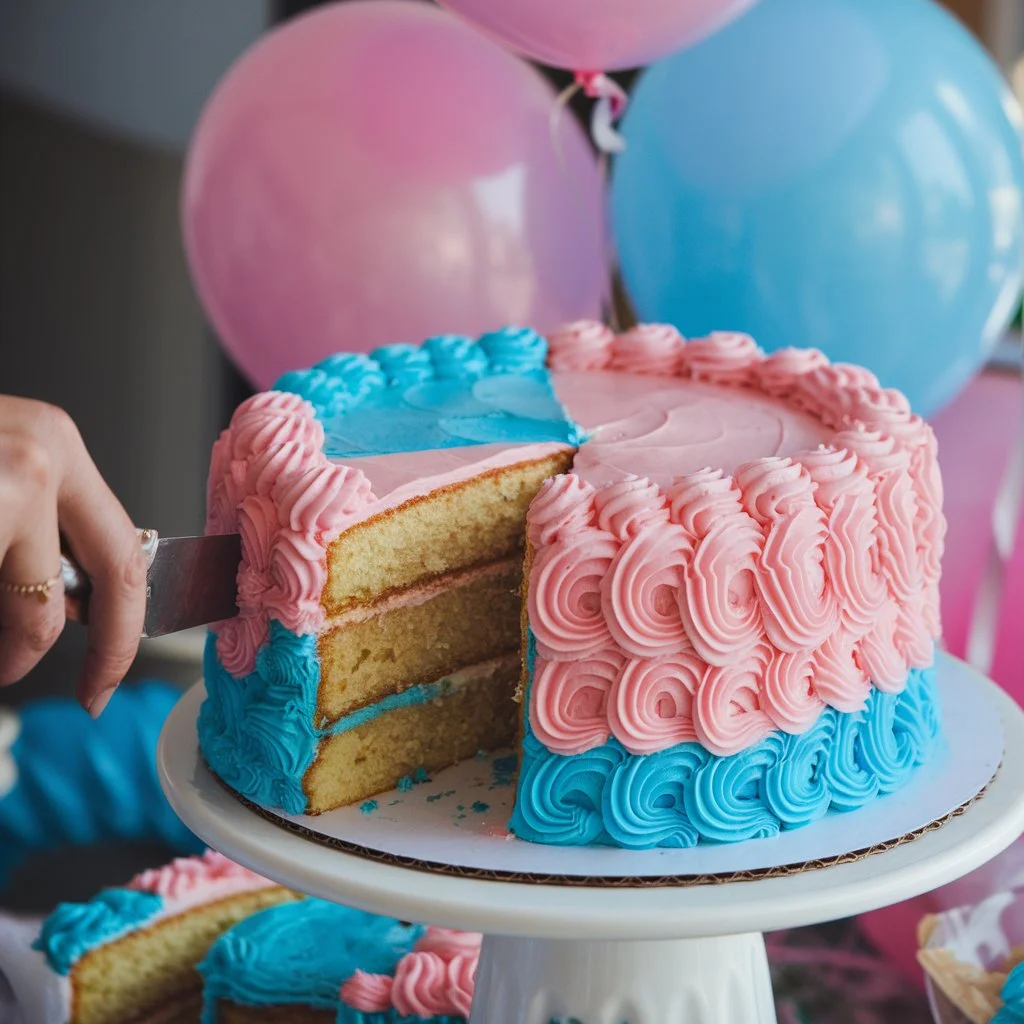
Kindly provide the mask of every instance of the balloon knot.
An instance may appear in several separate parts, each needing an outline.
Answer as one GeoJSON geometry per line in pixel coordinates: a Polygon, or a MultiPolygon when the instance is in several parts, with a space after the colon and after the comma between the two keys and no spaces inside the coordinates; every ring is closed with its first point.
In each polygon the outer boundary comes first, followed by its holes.
{"type": "Polygon", "coordinates": [[[596,71],[578,71],[574,72],[575,81],[587,97],[596,100],[591,117],[591,136],[598,149],[605,153],[620,153],[625,147],[625,141],[615,127],[615,122],[620,119],[628,104],[628,96],[624,89],[605,73],[596,71]]]}

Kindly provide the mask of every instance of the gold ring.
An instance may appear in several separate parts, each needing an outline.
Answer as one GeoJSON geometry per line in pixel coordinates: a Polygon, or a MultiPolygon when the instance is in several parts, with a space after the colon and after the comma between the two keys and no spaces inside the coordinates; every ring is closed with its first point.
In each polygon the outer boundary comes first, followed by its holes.
{"type": "Polygon", "coordinates": [[[38,583],[15,583],[0,581],[0,589],[13,594],[26,597],[35,596],[40,603],[46,603],[49,598],[50,592],[62,579],[62,574],[58,574],[49,579],[38,583]]]}

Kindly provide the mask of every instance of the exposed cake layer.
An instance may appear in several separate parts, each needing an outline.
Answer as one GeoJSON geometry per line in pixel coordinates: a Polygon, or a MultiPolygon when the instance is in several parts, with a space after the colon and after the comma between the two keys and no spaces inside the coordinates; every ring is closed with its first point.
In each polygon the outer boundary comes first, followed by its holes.
{"type": "Polygon", "coordinates": [[[479,749],[494,749],[509,744],[515,736],[517,717],[513,697],[521,672],[519,656],[515,654],[461,671],[436,683],[413,688],[346,717],[325,737],[305,778],[306,812],[314,814],[359,801],[395,787],[400,779],[421,769],[436,771],[473,756],[479,749]]]}
{"type": "Polygon", "coordinates": [[[208,850],[202,857],[182,858],[160,869],[144,872],[122,889],[107,889],[86,904],[63,903],[45,920],[34,948],[42,953],[50,969],[61,977],[68,1021],[78,1024],[117,1024],[129,1020],[169,1019],[169,1012],[182,1012],[199,1002],[200,982],[194,967],[216,937],[244,917],[262,908],[295,898],[295,894],[208,850]]]}
{"type": "MultiPolygon", "coordinates": [[[[322,600],[328,616],[338,615],[354,605],[373,600],[379,596],[469,566],[496,561],[521,552],[526,512],[543,481],[569,468],[573,452],[562,446],[534,461],[506,463],[505,455],[498,461],[504,464],[490,469],[477,465],[478,475],[444,484],[432,477],[433,490],[369,517],[346,529],[328,550],[328,575],[322,600]]],[[[462,470],[472,469],[474,463],[465,463],[462,470]]],[[[362,465],[360,460],[350,463],[357,469],[362,465]]]]}
{"type": "Polygon", "coordinates": [[[401,591],[372,604],[358,606],[329,623],[318,644],[321,672],[317,717],[322,724],[332,722],[354,710],[415,685],[429,683],[461,669],[519,649],[520,617],[521,559],[509,559],[456,573],[401,591]]]}

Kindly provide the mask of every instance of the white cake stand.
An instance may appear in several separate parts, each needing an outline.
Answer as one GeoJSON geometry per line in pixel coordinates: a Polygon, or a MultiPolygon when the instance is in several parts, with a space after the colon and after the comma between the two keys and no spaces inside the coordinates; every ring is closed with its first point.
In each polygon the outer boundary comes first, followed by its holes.
{"type": "MultiPolygon", "coordinates": [[[[201,691],[198,687],[183,698],[165,724],[158,752],[159,771],[167,797],[184,822],[207,843],[237,861],[299,891],[388,916],[485,933],[471,1024],[772,1024],[776,1018],[762,933],[862,913],[918,895],[962,876],[994,857],[1024,832],[1024,713],[995,685],[953,660],[944,658],[946,683],[969,688],[972,701],[985,703],[1001,718],[1006,747],[1002,767],[983,795],[959,815],[914,840],[847,863],[768,878],[714,884],[613,888],[591,885],[503,881],[459,876],[393,864],[342,851],[285,829],[245,806],[210,774],[199,755],[195,725],[201,691]]],[[[459,834],[452,834],[452,860],[459,864],[459,834]]]]}

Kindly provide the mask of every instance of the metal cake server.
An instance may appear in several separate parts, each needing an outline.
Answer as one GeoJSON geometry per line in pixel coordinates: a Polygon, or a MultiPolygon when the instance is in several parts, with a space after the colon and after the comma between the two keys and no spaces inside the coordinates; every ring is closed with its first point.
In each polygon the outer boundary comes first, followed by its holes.
{"type": "MultiPolygon", "coordinates": [[[[155,530],[139,530],[139,538],[148,559],[146,612],[143,637],[155,637],[234,617],[237,613],[236,577],[241,558],[241,540],[238,534],[209,536],[160,538],[155,530]]],[[[69,618],[83,623],[88,622],[88,606],[91,584],[86,573],[66,554],[61,565],[69,618]]]]}

